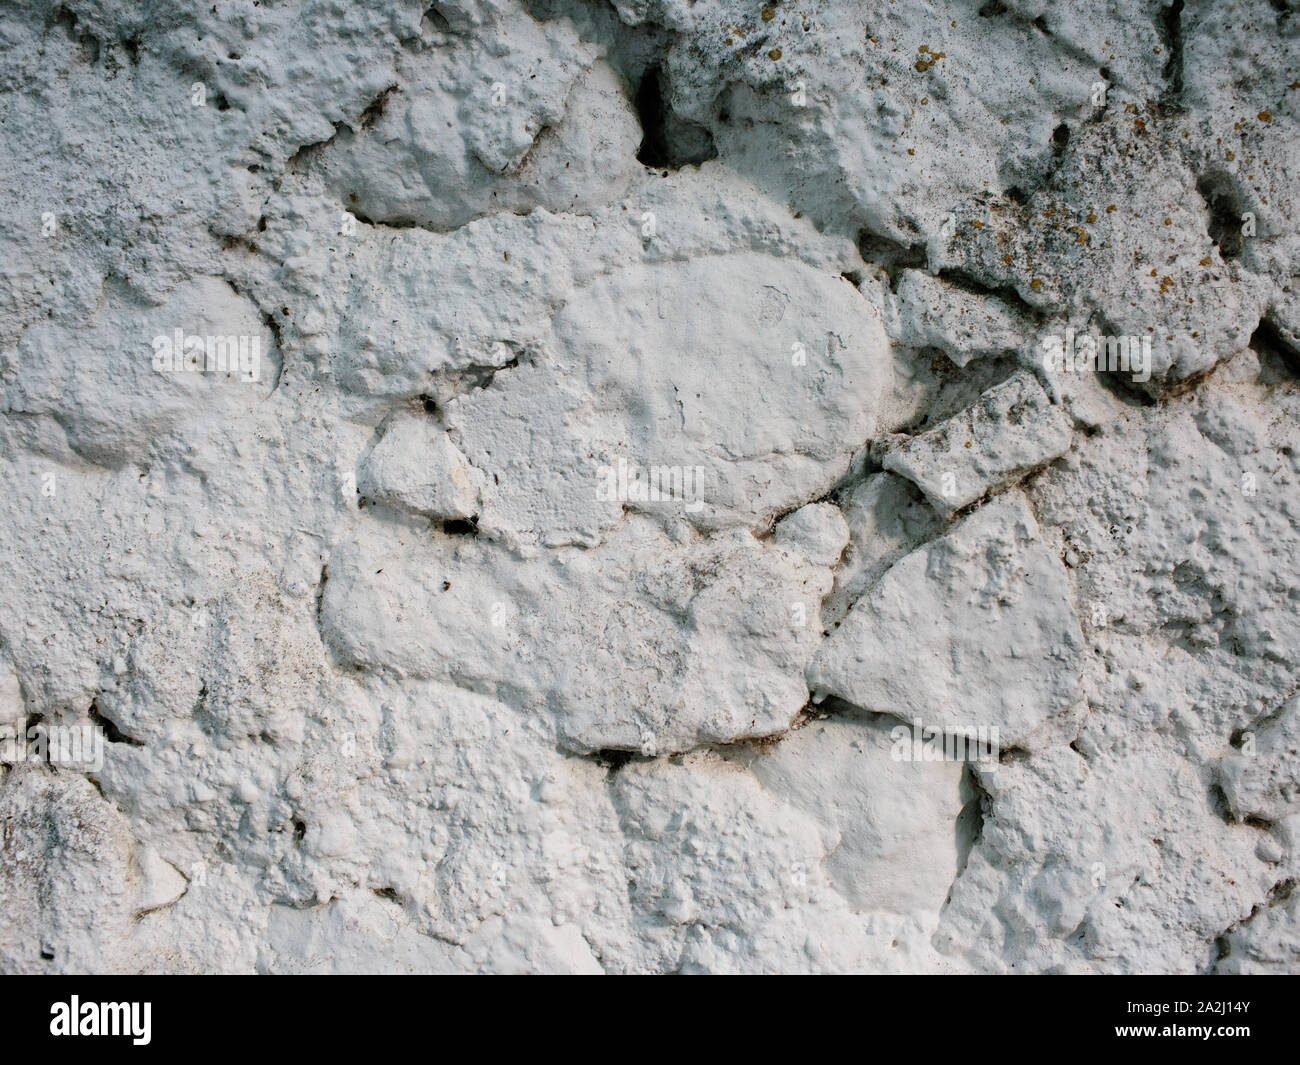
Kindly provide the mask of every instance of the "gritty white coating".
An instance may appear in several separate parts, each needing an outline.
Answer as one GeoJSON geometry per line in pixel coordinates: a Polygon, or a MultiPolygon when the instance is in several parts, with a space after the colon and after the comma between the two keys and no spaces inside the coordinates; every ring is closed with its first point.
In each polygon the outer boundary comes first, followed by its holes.
{"type": "Polygon", "coordinates": [[[0,972],[1289,972],[1300,968],[1298,739],[1300,250],[1300,51],[1295,4],[1076,0],[743,3],[739,0],[310,0],[184,5],[71,0],[10,8],[0,22],[0,450],[0,729],[94,727],[105,741],[99,766],[61,766],[0,743],[0,972]],[[1044,341],[1068,334],[1149,340],[1150,374],[1061,372],[1044,362],[1044,341]],[[158,336],[256,338],[255,371],[160,369],[158,336]],[[920,730],[997,730],[992,759],[927,760],[920,730]]]}

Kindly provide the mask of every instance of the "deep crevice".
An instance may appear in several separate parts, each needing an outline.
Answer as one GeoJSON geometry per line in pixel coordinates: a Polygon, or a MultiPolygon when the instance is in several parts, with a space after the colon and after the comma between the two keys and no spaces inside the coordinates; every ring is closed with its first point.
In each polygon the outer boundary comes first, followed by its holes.
{"type": "Polygon", "coordinates": [[[285,173],[295,173],[330,146],[344,130],[349,128],[346,122],[340,121],[333,122],[334,133],[328,138],[302,145],[293,152],[286,162],[285,167],[285,173]]]}
{"type": "Polygon", "coordinates": [[[1233,814],[1226,794],[1219,784],[1215,783],[1210,786],[1208,797],[1210,808],[1225,824],[1236,824],[1237,820],[1233,814]]]}
{"type": "Polygon", "coordinates": [[[666,106],[662,96],[661,78],[659,67],[651,67],[642,76],[633,101],[643,132],[643,139],[637,151],[637,159],[647,166],[660,168],[668,166],[668,152],[664,127],[666,106]]]}
{"type": "Polygon", "coordinates": [[[859,231],[857,241],[859,253],[864,262],[876,266],[888,275],[891,289],[895,288],[901,271],[908,269],[928,269],[928,253],[924,243],[905,244],[893,238],[881,235],[864,228],[859,231]]]}
{"type": "Polygon", "coordinates": [[[635,751],[612,748],[594,750],[589,757],[608,770],[611,776],[616,774],[637,756],[635,751]]]}
{"type": "Polygon", "coordinates": [[[1026,301],[1014,287],[1008,284],[995,285],[984,282],[960,268],[944,268],[939,271],[937,278],[974,295],[995,298],[1005,303],[1036,321],[1042,320],[1043,314],[1026,301]]]}
{"type": "Polygon", "coordinates": [[[102,713],[99,707],[98,698],[94,697],[88,709],[88,716],[91,722],[102,730],[108,742],[143,748],[145,743],[127,734],[113,721],[102,713]]]}
{"type": "MultiPolygon", "coordinates": [[[[371,227],[380,227],[398,230],[423,229],[436,234],[443,234],[448,231],[433,228],[411,220],[399,218],[385,219],[369,215],[355,206],[354,202],[349,204],[347,210],[357,221],[371,227]]],[[[355,193],[349,199],[356,201],[355,193]]]]}
{"type": "Polygon", "coordinates": [[[428,22],[433,30],[442,33],[448,34],[452,32],[449,21],[437,4],[433,4],[424,13],[423,20],[428,22]]]}
{"type": "MultiPolygon", "coordinates": [[[[21,741],[26,742],[32,739],[32,730],[39,729],[44,733],[45,718],[43,714],[37,713],[27,714],[24,722],[21,741]]],[[[48,744],[44,747],[45,763],[54,768],[50,760],[48,744]]]]}
{"type": "Polygon", "coordinates": [[[1198,178],[1196,188],[1205,203],[1209,215],[1208,230],[1210,238],[1218,248],[1221,257],[1226,261],[1240,256],[1244,243],[1241,218],[1244,208],[1242,199],[1233,187],[1231,178],[1225,172],[1217,171],[1198,178]]]}
{"type": "Polygon", "coordinates": [[[1184,62],[1183,39],[1181,20],[1184,7],[1184,0],[1175,0],[1161,12],[1159,28],[1169,55],[1162,73],[1167,85],[1160,102],[1167,107],[1176,108],[1180,107],[1184,88],[1184,62]]]}
{"type": "Polygon", "coordinates": [[[1288,900],[1292,894],[1298,882],[1295,878],[1286,878],[1274,884],[1262,901],[1252,906],[1249,914],[1226,929],[1212,941],[1216,954],[1212,968],[1231,954],[1231,943],[1230,936],[1252,922],[1263,909],[1273,907],[1288,900]]]}
{"type": "Polygon", "coordinates": [[[1249,340],[1249,347],[1265,358],[1269,358],[1281,365],[1294,377],[1300,378],[1300,349],[1288,342],[1277,325],[1264,316],[1249,340]]]}
{"type": "MultiPolygon", "coordinates": [[[[1154,407],[1159,405],[1159,400],[1148,392],[1136,386],[1129,377],[1127,371],[1103,369],[1092,374],[1099,384],[1118,400],[1129,407],[1154,407]]],[[[1099,317],[1099,332],[1104,336],[1119,336],[1124,332],[1104,317],[1099,317]]]]}
{"type": "Polygon", "coordinates": [[[466,519],[450,519],[440,522],[440,529],[447,535],[476,537],[479,533],[478,525],[479,521],[479,515],[475,514],[466,519]]]}
{"type": "MultiPolygon", "coordinates": [[[[261,316],[264,325],[271,334],[274,342],[279,361],[275,379],[272,383],[269,395],[278,389],[285,370],[287,361],[281,325],[272,312],[263,311],[261,316]]],[[[288,314],[286,307],[283,312],[287,318],[288,314]]],[[[260,377],[260,367],[258,371],[260,377]]]]}
{"type": "Polygon", "coordinates": [[[711,134],[705,127],[680,117],[673,112],[667,101],[661,68],[656,65],[648,68],[641,76],[633,101],[643,132],[643,138],[635,157],[644,165],[654,169],[679,169],[684,166],[696,165],[718,156],[711,134]]]}
{"type": "MultiPolygon", "coordinates": [[[[979,776],[971,762],[966,761],[962,769],[962,790],[970,795],[959,812],[954,826],[958,857],[958,867],[953,882],[954,887],[966,868],[970,854],[978,844],[982,836],[990,802],[987,792],[980,783],[979,776]]],[[[949,898],[952,889],[950,885],[949,898]]]]}
{"type": "Polygon", "coordinates": [[[1154,407],[1158,405],[1158,400],[1147,392],[1133,386],[1122,371],[1098,370],[1092,375],[1102,387],[1127,407],[1154,407]]]}

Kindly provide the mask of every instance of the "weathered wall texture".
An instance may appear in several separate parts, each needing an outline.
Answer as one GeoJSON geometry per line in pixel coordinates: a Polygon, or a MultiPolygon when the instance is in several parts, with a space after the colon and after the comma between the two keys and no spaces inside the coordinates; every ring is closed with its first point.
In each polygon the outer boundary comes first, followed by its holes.
{"type": "Polygon", "coordinates": [[[1293,0],[769,0],[223,0],[15,2],[0,11],[0,851],[0,971],[1258,972],[1300,969],[1300,578],[1299,5],[1293,0]]]}

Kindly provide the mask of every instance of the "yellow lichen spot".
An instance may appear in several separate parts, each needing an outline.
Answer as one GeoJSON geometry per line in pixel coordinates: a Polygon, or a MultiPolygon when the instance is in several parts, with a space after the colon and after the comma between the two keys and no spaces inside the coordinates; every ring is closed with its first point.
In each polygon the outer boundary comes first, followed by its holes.
{"type": "Polygon", "coordinates": [[[1085,220],[1088,223],[1095,223],[1097,220],[1097,216],[1094,211],[1090,210],[1085,220]]]}
{"type": "Polygon", "coordinates": [[[915,156],[915,149],[913,149],[909,148],[906,153],[910,156],[915,156]]]}
{"type": "Polygon", "coordinates": [[[1172,225],[1172,219],[1168,217],[1163,220],[1163,224],[1166,226],[1172,225]]]}
{"type": "Polygon", "coordinates": [[[1042,287],[1042,283],[1041,279],[1035,278],[1030,281],[1030,288],[1035,291],[1039,291],[1042,287]]]}
{"type": "Polygon", "coordinates": [[[918,52],[927,57],[916,61],[915,68],[918,72],[926,72],[940,59],[945,58],[946,54],[942,52],[932,52],[928,45],[923,45],[918,46],[918,52]]]}
{"type": "Polygon", "coordinates": [[[965,448],[969,449],[973,446],[971,441],[967,441],[964,445],[965,448]]]}
{"type": "Polygon", "coordinates": [[[1212,265],[1212,261],[1211,257],[1207,256],[1201,260],[1199,264],[1204,267],[1208,267],[1212,265]]]}
{"type": "Polygon", "coordinates": [[[1134,127],[1137,132],[1146,132],[1146,123],[1141,119],[1136,119],[1134,122],[1134,127]]]}
{"type": "Polygon", "coordinates": [[[1225,152],[1225,158],[1227,161],[1231,161],[1235,160],[1235,153],[1230,150],[1225,152]]]}
{"type": "Polygon", "coordinates": [[[775,16],[775,11],[770,8],[763,8],[761,12],[761,19],[765,22],[770,22],[775,16]]]}
{"type": "Polygon", "coordinates": [[[1107,206],[1106,211],[1107,213],[1111,213],[1117,210],[1117,205],[1113,204],[1107,206]]]}
{"type": "Polygon", "coordinates": [[[774,61],[780,60],[782,56],[782,52],[780,48],[773,48],[768,53],[769,58],[774,61]]]}
{"type": "Polygon", "coordinates": [[[1257,117],[1262,122],[1266,123],[1271,123],[1272,119],[1272,114],[1266,110],[1260,112],[1257,117]]]}

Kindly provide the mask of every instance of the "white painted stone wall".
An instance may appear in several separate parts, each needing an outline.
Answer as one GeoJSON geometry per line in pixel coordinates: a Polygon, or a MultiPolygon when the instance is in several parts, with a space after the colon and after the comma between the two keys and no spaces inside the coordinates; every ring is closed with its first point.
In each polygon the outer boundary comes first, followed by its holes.
{"type": "Polygon", "coordinates": [[[209,4],[43,0],[0,15],[0,972],[1280,972],[1300,970],[1300,576],[1300,8],[1293,1],[839,0],[295,0],[209,4]]]}

